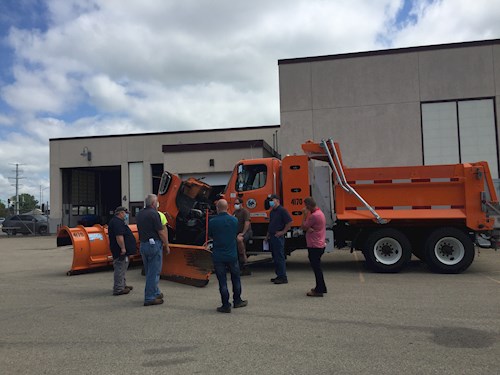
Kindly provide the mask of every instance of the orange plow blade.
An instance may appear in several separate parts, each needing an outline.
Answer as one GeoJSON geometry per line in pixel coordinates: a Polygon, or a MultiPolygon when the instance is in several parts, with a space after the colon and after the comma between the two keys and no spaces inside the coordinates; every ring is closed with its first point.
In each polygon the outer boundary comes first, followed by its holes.
{"type": "Polygon", "coordinates": [[[213,264],[210,251],[201,246],[174,244],[169,244],[170,254],[163,257],[163,262],[160,277],[163,279],[194,286],[201,287],[208,285],[210,275],[213,270],[213,264]]]}
{"type": "MultiPolygon", "coordinates": [[[[109,242],[107,228],[97,224],[91,227],[78,226],[73,228],[65,226],[59,229],[57,236],[57,247],[73,245],[73,260],[71,268],[67,273],[68,276],[89,272],[112,267],[113,259],[109,247],[109,242]]],[[[137,241],[138,235],[136,225],[129,225],[137,241]]],[[[131,262],[141,261],[141,256],[138,254],[129,258],[131,262]]]]}
{"type": "MultiPolygon", "coordinates": [[[[109,246],[107,227],[96,224],[92,227],[79,226],[72,228],[65,226],[58,231],[57,238],[57,246],[73,246],[73,260],[71,268],[66,274],[70,276],[100,270],[112,267],[113,261],[109,246]]],[[[161,273],[161,278],[172,281],[200,287],[207,285],[213,266],[210,251],[201,246],[196,246],[176,244],[170,244],[170,254],[163,257],[163,261],[161,273]]],[[[139,252],[137,225],[129,225],[136,239],[137,254],[129,257],[131,263],[141,263],[142,259],[139,252]]]]}

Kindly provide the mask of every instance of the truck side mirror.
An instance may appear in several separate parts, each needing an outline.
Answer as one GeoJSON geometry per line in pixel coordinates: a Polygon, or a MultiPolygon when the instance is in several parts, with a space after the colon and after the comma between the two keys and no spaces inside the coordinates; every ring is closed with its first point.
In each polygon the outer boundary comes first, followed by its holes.
{"type": "Polygon", "coordinates": [[[268,198],[266,198],[264,202],[264,204],[265,210],[269,210],[270,208],[270,203],[269,205],[270,199],[268,198]]]}

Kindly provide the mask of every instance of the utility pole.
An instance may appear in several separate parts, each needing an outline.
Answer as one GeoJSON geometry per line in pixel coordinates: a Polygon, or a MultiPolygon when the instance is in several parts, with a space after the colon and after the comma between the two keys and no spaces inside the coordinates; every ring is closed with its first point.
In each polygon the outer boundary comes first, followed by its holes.
{"type": "Polygon", "coordinates": [[[16,173],[15,177],[9,177],[9,179],[15,179],[15,193],[16,199],[15,208],[15,212],[18,216],[19,212],[19,181],[20,179],[24,179],[24,177],[20,177],[19,174],[22,173],[22,170],[19,170],[19,165],[22,165],[18,163],[13,164],[14,163],[9,163],[14,165],[16,166],[15,173],[16,171],[16,173]]]}

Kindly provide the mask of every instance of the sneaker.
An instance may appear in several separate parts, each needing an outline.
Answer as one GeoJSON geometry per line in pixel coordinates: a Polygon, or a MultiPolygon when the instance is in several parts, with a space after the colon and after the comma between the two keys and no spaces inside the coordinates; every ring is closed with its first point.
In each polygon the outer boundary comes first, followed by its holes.
{"type": "Polygon", "coordinates": [[[278,285],[279,284],[287,284],[288,282],[288,280],[286,279],[281,278],[277,278],[274,280],[274,284],[278,285]]]}
{"type": "Polygon", "coordinates": [[[244,307],[248,305],[248,301],[246,300],[241,300],[241,301],[237,303],[233,303],[233,307],[235,308],[239,308],[244,307]]]}
{"type": "Polygon", "coordinates": [[[130,293],[130,289],[126,288],[125,288],[121,291],[117,292],[113,292],[113,296],[114,294],[115,296],[128,294],[130,293]]]}
{"type": "Polygon", "coordinates": [[[163,299],[164,296],[163,293],[161,293],[154,298],[156,299],[163,299]]]}
{"type": "Polygon", "coordinates": [[[164,300],[162,299],[155,299],[151,301],[144,302],[144,306],[146,306],[159,305],[164,303],[164,300]]]}
{"type": "Polygon", "coordinates": [[[129,285],[125,286],[125,288],[129,289],[131,292],[133,290],[133,286],[129,285]]]}
{"type": "Polygon", "coordinates": [[[278,278],[276,277],[277,278],[272,278],[271,277],[270,282],[274,283],[278,278]]]}
{"type": "Polygon", "coordinates": [[[221,306],[217,308],[216,311],[222,313],[230,313],[231,311],[231,307],[229,306],[221,306]]]}
{"type": "Polygon", "coordinates": [[[306,295],[310,297],[323,297],[323,293],[317,292],[314,290],[308,291],[306,295]]]}

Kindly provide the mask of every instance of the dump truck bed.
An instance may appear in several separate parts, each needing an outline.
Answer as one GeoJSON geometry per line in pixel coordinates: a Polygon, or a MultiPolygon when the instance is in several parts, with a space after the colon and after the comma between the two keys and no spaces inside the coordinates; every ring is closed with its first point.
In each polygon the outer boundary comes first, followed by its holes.
{"type": "Polygon", "coordinates": [[[493,229],[494,221],[487,213],[486,204],[497,204],[498,201],[487,162],[467,163],[447,165],[361,168],[347,168],[343,164],[338,144],[331,141],[320,144],[311,142],[302,145],[303,149],[310,158],[329,162],[337,178],[334,178],[335,208],[337,219],[353,223],[377,220],[374,210],[379,215],[378,222],[401,221],[422,224],[438,221],[452,221],[454,225],[459,223],[474,231],[484,231],[493,229]]]}

